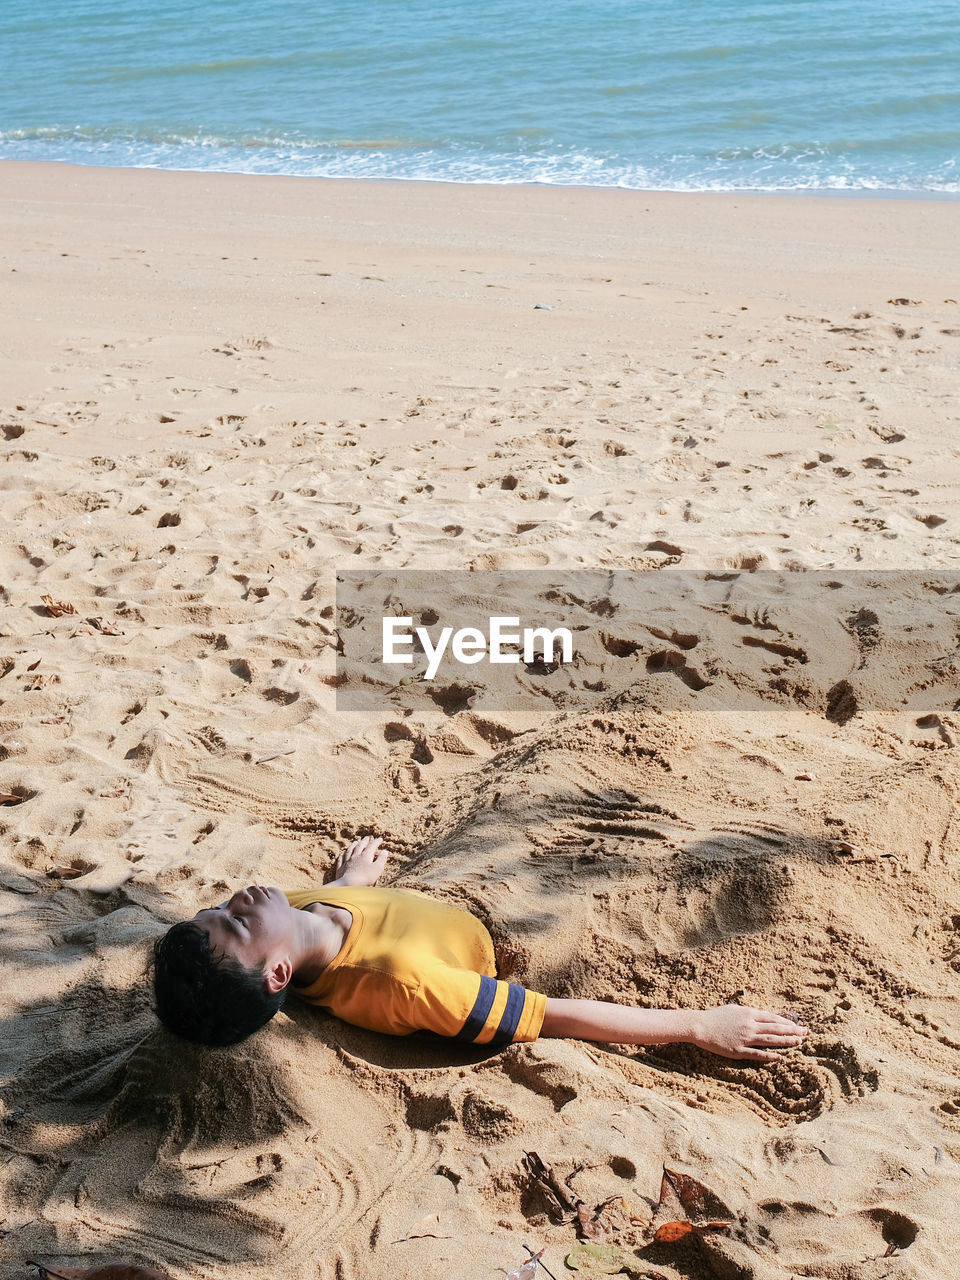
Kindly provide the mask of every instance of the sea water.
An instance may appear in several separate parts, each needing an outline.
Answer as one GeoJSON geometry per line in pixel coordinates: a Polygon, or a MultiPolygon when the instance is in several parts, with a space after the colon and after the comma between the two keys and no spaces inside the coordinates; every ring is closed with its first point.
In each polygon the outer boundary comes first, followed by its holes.
{"type": "Polygon", "coordinates": [[[544,183],[675,190],[825,190],[954,193],[960,191],[960,7],[955,0],[488,0],[300,0],[6,0],[0,8],[0,158],[237,172],[498,183],[544,183]]]}

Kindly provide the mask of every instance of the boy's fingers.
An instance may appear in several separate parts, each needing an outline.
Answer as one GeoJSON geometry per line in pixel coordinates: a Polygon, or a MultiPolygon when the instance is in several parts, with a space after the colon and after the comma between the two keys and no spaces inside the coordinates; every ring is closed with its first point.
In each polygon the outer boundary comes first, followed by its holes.
{"type": "Polygon", "coordinates": [[[801,1023],[794,1020],[771,1014],[761,1014],[756,1019],[757,1023],[766,1027],[775,1027],[781,1030],[790,1031],[805,1031],[808,1029],[801,1023]]]}
{"type": "Polygon", "coordinates": [[[774,1061],[780,1059],[782,1055],[780,1051],[745,1048],[736,1056],[758,1061],[774,1061]]]}

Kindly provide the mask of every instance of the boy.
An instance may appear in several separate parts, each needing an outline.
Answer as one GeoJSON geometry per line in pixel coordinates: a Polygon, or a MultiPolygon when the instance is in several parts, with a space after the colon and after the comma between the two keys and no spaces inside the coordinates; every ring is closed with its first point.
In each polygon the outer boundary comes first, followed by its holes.
{"type": "Polygon", "coordinates": [[[495,1046],[549,1036],[629,1044],[688,1042],[726,1057],[771,1062],[802,1042],[808,1030],[785,1016],[732,1004],[702,1011],[647,1009],[587,999],[551,998],[497,978],[492,941],[483,924],[468,912],[413,890],[374,887],[385,870],[388,855],[379,838],[365,837],[350,844],[335,862],[335,880],[316,890],[283,891],[253,884],[225,902],[173,927],[154,946],[154,982],[158,1017],[174,1032],[201,1044],[236,1044],[266,1023],[281,1006],[288,990],[358,1026],[390,1034],[409,1035],[421,1029],[464,1042],[495,1046]]]}

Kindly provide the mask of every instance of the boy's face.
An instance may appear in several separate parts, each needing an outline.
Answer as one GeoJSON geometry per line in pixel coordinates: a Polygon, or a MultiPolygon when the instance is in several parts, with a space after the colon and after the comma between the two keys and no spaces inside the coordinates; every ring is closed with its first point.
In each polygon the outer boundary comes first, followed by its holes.
{"type": "Polygon", "coordinates": [[[292,909],[281,889],[252,885],[238,891],[222,906],[202,910],[195,915],[194,922],[208,934],[212,948],[234,959],[246,969],[258,969],[266,971],[269,980],[277,961],[288,955],[292,938],[292,909]]]}

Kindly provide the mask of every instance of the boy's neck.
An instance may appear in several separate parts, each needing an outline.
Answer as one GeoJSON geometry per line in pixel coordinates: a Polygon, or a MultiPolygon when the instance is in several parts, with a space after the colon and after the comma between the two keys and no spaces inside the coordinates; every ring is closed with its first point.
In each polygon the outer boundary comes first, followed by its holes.
{"type": "Polygon", "coordinates": [[[291,986],[300,988],[312,985],[339,954],[346,940],[353,922],[353,914],[344,908],[339,908],[320,903],[315,903],[295,911],[295,917],[307,917],[296,921],[299,927],[299,956],[291,981],[291,986]]]}

